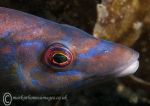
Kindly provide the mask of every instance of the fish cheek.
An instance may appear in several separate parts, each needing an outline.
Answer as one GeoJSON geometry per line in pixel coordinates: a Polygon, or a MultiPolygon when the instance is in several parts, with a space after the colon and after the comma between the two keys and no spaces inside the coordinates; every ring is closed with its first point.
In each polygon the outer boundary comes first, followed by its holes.
{"type": "Polygon", "coordinates": [[[12,45],[5,44],[1,44],[4,42],[0,42],[0,72],[1,70],[4,71],[9,70],[10,71],[16,64],[16,60],[15,56],[16,52],[16,48],[12,45]]]}
{"type": "Polygon", "coordinates": [[[30,75],[32,79],[32,87],[37,90],[40,91],[52,91],[56,92],[66,90],[64,89],[69,89],[69,90],[74,86],[76,86],[78,81],[82,80],[83,76],[82,78],[82,73],[81,73],[77,70],[72,70],[56,71],[52,70],[54,71],[52,71],[48,69],[42,70],[43,68],[42,69],[38,68],[34,68],[30,71],[30,75]]]}
{"type": "Polygon", "coordinates": [[[30,75],[30,71],[33,67],[37,66],[37,64],[41,63],[40,58],[42,57],[40,57],[42,52],[44,48],[43,44],[40,42],[35,41],[29,42],[30,41],[25,41],[23,42],[19,45],[17,46],[16,59],[17,57],[18,68],[17,73],[20,80],[23,84],[23,85],[30,86],[31,84],[32,77],[31,79],[30,75]]]}

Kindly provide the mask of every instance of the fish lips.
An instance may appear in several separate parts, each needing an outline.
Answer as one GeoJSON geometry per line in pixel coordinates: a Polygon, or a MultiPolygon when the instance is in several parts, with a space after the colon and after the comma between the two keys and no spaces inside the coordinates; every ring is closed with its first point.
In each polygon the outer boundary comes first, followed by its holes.
{"type": "Polygon", "coordinates": [[[126,63],[122,65],[118,68],[117,68],[115,72],[117,72],[119,73],[115,75],[120,77],[128,75],[133,74],[138,70],[139,64],[139,59],[138,61],[139,57],[139,53],[133,50],[132,51],[132,55],[131,59],[129,59],[126,63]]]}

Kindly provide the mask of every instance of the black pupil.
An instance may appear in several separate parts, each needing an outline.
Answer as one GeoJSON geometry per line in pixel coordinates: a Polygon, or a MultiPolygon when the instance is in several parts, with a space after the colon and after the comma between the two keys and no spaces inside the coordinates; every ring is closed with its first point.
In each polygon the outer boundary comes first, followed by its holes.
{"type": "Polygon", "coordinates": [[[61,54],[55,54],[53,57],[54,61],[58,63],[62,63],[67,61],[67,57],[61,54]]]}

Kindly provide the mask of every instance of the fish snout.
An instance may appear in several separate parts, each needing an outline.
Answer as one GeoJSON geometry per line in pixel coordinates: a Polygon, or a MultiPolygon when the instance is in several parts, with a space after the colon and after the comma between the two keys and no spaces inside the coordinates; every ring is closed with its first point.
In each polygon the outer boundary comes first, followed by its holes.
{"type": "Polygon", "coordinates": [[[117,72],[116,76],[124,76],[132,74],[134,74],[137,70],[139,66],[139,60],[138,62],[139,55],[140,54],[136,51],[132,49],[122,45],[117,45],[115,49],[114,50],[115,58],[118,62],[117,61],[118,65],[115,70],[115,72],[117,72]]]}
{"type": "Polygon", "coordinates": [[[95,44],[96,45],[91,48],[90,48],[84,53],[78,55],[78,59],[79,70],[84,70],[81,72],[85,73],[90,76],[95,76],[104,78],[105,77],[118,77],[127,75],[135,73],[137,71],[139,64],[138,57],[139,59],[139,53],[132,49],[120,44],[118,44],[111,42],[103,40],[100,40],[99,42],[95,44]]]}
{"type": "Polygon", "coordinates": [[[124,57],[122,57],[122,60],[123,64],[121,65],[120,66],[117,70],[119,71],[120,69],[120,74],[119,72],[117,76],[124,76],[128,75],[133,74],[137,71],[139,66],[139,62],[138,57],[139,59],[139,53],[136,51],[130,48],[124,47],[125,50],[126,48],[126,53],[124,53],[124,57]]]}

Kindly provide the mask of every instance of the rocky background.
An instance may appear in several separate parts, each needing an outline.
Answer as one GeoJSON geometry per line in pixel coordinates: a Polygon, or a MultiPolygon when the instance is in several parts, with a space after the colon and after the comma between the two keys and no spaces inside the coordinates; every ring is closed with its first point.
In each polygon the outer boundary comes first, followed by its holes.
{"type": "Polygon", "coordinates": [[[72,25],[84,30],[89,33],[96,37],[114,41],[125,45],[132,46],[136,50],[140,52],[140,68],[136,74],[125,78],[117,79],[104,83],[98,85],[87,89],[77,91],[77,92],[67,94],[67,100],[63,101],[49,101],[51,102],[43,101],[27,101],[13,102],[12,105],[18,105],[22,106],[31,105],[43,106],[48,105],[53,105],[60,106],[58,105],[69,106],[80,106],[84,105],[89,106],[93,105],[94,106],[146,106],[150,105],[150,44],[149,46],[150,38],[150,0],[0,0],[0,7],[6,7],[19,10],[51,20],[61,23],[72,25]]]}

